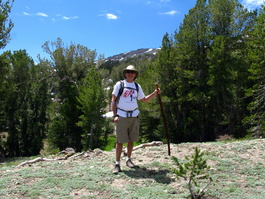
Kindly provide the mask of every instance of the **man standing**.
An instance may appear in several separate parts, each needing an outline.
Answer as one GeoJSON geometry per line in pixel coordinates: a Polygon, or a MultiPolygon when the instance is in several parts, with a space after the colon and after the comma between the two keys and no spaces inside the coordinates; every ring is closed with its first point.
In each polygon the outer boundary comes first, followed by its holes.
{"type": "Polygon", "coordinates": [[[127,154],[126,165],[131,168],[135,167],[131,159],[132,152],[134,143],[139,140],[139,113],[137,100],[141,100],[143,102],[147,102],[154,98],[160,91],[159,89],[154,91],[149,96],[145,96],[142,89],[140,85],[135,82],[135,80],[138,76],[138,72],[133,65],[129,65],[126,69],[123,70],[123,73],[125,80],[120,81],[115,84],[112,94],[112,108],[114,116],[114,121],[116,124],[116,163],[114,168],[113,173],[116,174],[121,171],[120,162],[121,155],[123,146],[123,143],[127,143],[127,154]]]}

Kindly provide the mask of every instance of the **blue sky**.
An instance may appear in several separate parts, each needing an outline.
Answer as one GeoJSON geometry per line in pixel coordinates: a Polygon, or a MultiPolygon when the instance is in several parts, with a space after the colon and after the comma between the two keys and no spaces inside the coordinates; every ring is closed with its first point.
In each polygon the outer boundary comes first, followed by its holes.
{"type": "MultiPolygon", "coordinates": [[[[15,26],[12,30],[11,35],[11,40],[5,48],[0,51],[0,53],[7,50],[15,50],[26,49],[29,55],[36,61],[38,53],[42,57],[48,56],[43,50],[41,46],[47,41],[55,42],[59,36],[67,46],[72,43],[84,45],[92,50],[96,50],[98,55],[103,53],[106,58],[110,56],[142,48],[160,48],[162,39],[166,32],[172,34],[177,30],[185,15],[191,8],[195,6],[196,0],[15,0],[10,17],[15,26]]],[[[250,9],[256,8],[264,2],[264,0],[240,0],[240,2],[250,9]]]]}

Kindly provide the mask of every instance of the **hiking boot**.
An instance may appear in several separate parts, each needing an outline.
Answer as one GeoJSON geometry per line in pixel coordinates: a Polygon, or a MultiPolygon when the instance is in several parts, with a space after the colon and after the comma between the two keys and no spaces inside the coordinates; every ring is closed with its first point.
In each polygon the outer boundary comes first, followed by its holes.
{"type": "Polygon", "coordinates": [[[121,169],[119,164],[115,164],[114,171],[113,169],[113,174],[117,174],[122,171],[121,170],[121,169]]]}
{"type": "Polygon", "coordinates": [[[131,168],[136,168],[136,164],[135,166],[134,163],[130,160],[132,159],[128,159],[126,162],[126,165],[131,168]]]}

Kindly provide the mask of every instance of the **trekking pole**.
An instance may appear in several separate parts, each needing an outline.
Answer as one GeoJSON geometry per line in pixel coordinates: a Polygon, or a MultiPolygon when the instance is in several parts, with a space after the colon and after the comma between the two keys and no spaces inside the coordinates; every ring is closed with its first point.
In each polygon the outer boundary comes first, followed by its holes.
{"type": "MultiPolygon", "coordinates": [[[[168,133],[168,129],[167,125],[164,111],[161,98],[160,94],[157,94],[158,99],[160,106],[162,116],[165,129],[166,133],[166,137],[168,146],[168,154],[170,157],[170,142],[168,133]]],[[[156,89],[157,91],[159,87],[157,83],[156,85],[156,89]]]]}

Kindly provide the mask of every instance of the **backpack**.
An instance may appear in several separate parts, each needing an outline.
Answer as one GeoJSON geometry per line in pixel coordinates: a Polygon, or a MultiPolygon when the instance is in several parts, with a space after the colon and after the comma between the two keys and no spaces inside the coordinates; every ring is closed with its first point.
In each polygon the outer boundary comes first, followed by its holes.
{"type": "MultiPolygon", "coordinates": [[[[125,87],[124,86],[124,80],[121,80],[120,83],[120,88],[116,99],[117,103],[118,104],[120,97],[122,94],[125,87]]],[[[137,91],[137,95],[138,95],[139,87],[138,83],[134,82],[135,84],[136,89],[135,90],[137,91]]],[[[133,89],[135,88],[127,87],[125,88],[129,88],[133,89]]]]}

